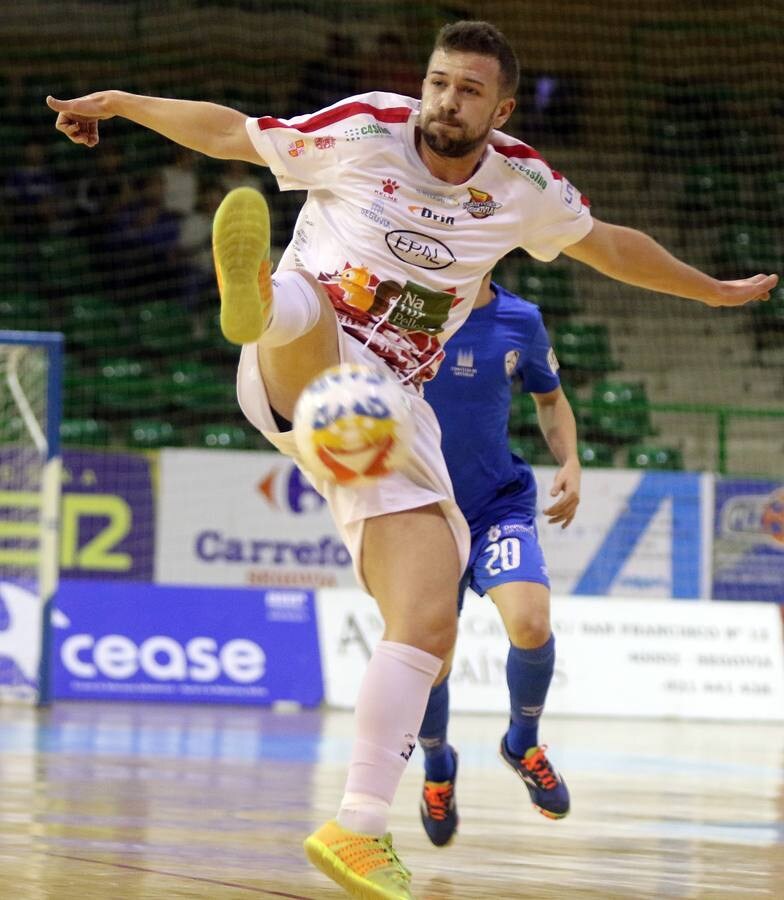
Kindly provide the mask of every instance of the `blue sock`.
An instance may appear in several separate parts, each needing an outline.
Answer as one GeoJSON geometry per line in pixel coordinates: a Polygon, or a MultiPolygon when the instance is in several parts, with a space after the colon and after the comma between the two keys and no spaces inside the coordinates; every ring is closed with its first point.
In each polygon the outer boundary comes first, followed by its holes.
{"type": "Polygon", "coordinates": [[[524,649],[510,645],[507,661],[507,680],[510,696],[511,719],[506,741],[508,750],[516,756],[522,757],[528,748],[538,746],[538,726],[554,671],[555,653],[555,641],[553,634],[542,647],[531,649],[524,649]]]}
{"type": "Polygon", "coordinates": [[[442,683],[431,690],[424,718],[419,735],[419,742],[425,754],[425,778],[429,781],[442,782],[453,779],[456,770],[454,753],[447,741],[447,729],[449,717],[449,694],[448,679],[445,679],[442,683]]]}

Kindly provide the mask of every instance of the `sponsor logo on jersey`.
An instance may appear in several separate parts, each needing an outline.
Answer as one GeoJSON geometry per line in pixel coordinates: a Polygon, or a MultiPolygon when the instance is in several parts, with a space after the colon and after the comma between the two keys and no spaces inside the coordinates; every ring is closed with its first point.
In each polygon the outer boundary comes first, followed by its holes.
{"type": "Polygon", "coordinates": [[[579,213],[582,209],[582,197],[580,193],[566,178],[562,178],[561,183],[561,199],[565,205],[576,213],[579,213]]]}
{"type": "Polygon", "coordinates": [[[293,158],[297,158],[303,155],[306,152],[305,139],[298,139],[288,144],[288,155],[293,158]]]}
{"type": "Polygon", "coordinates": [[[455,224],[455,220],[453,216],[445,216],[435,212],[427,207],[423,207],[411,205],[407,209],[414,214],[426,219],[442,224],[451,226],[455,224]]]}
{"type": "Polygon", "coordinates": [[[471,199],[462,203],[462,207],[473,217],[477,219],[483,219],[493,215],[497,209],[503,205],[500,202],[494,201],[492,195],[486,192],[470,187],[468,189],[471,199]]]}
{"type": "Polygon", "coordinates": [[[460,207],[461,201],[457,198],[438,193],[422,187],[416,187],[415,190],[418,194],[436,203],[444,205],[448,207],[460,207]]]}
{"type": "Polygon", "coordinates": [[[445,269],[453,264],[457,260],[447,245],[434,237],[417,232],[404,230],[396,230],[386,233],[386,242],[389,249],[397,259],[424,269],[435,270],[445,269]]]}
{"type": "Polygon", "coordinates": [[[391,135],[391,131],[384,126],[376,123],[372,123],[359,127],[347,128],[344,133],[348,141],[356,141],[368,138],[373,138],[386,137],[391,135]]]}
{"type": "Polygon", "coordinates": [[[549,367],[554,375],[559,371],[560,365],[554,350],[551,346],[548,351],[547,360],[549,367]]]}
{"type": "Polygon", "coordinates": [[[326,150],[333,149],[336,145],[336,138],[333,136],[319,136],[314,139],[314,145],[317,150],[326,150]]]}
{"type": "Polygon", "coordinates": [[[474,364],[474,355],[472,347],[465,350],[458,350],[456,364],[449,369],[455,377],[475,377],[477,370],[474,364]]]}
{"type": "Polygon", "coordinates": [[[391,178],[382,179],[380,188],[375,188],[374,193],[375,195],[383,200],[396,203],[397,201],[396,193],[399,189],[400,186],[398,182],[391,178]]]}
{"type": "Polygon", "coordinates": [[[391,220],[387,218],[383,215],[384,211],[384,203],[380,200],[373,202],[370,208],[360,208],[360,215],[387,229],[391,228],[392,224],[391,220]]]}
{"type": "Polygon", "coordinates": [[[511,377],[514,372],[518,362],[520,354],[518,350],[511,350],[506,353],[505,358],[505,369],[507,377],[511,377]]]}
{"type": "Polygon", "coordinates": [[[535,187],[542,191],[546,189],[549,183],[539,171],[528,166],[521,160],[512,158],[505,158],[504,161],[506,165],[518,173],[526,177],[531,183],[535,187]]]}

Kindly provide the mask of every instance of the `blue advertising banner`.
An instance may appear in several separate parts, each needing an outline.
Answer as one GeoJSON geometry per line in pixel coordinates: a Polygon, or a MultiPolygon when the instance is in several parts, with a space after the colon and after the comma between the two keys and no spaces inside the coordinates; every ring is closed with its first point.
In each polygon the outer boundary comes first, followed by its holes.
{"type": "Polygon", "coordinates": [[[63,455],[63,488],[61,530],[61,574],[65,577],[152,581],[154,572],[155,520],[150,458],[142,454],[135,454],[65,451],[63,455]]]}
{"type": "Polygon", "coordinates": [[[313,594],[309,591],[175,587],[117,581],[66,580],[60,583],[53,612],[52,665],[53,697],[58,698],[108,699],[257,704],[291,700],[310,707],[322,701],[323,689],[313,594]]]}
{"type": "Polygon", "coordinates": [[[713,597],[717,599],[770,601],[784,603],[784,485],[780,482],[739,479],[716,478],[715,487],[714,549],[713,554],[713,597]]]}

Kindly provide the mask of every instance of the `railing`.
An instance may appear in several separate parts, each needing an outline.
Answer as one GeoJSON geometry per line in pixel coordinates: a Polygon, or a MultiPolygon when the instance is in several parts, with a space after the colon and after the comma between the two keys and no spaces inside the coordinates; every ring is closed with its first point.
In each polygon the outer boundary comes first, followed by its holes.
{"type": "MultiPolygon", "coordinates": [[[[717,447],[716,471],[720,474],[727,474],[728,444],[728,433],[729,425],[732,419],[780,419],[783,424],[781,438],[784,445],[784,409],[731,407],[714,404],[660,403],[651,403],[647,405],[651,413],[674,413],[694,415],[707,415],[714,416],[716,421],[717,447]]],[[[781,466],[784,473],[784,459],[781,466]]]]}

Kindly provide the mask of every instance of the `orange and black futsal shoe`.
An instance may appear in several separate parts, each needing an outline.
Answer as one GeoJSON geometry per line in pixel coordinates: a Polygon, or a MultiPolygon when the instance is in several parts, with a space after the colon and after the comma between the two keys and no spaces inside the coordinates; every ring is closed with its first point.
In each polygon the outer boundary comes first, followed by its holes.
{"type": "Polygon", "coordinates": [[[456,803],[455,788],[457,769],[457,756],[455,752],[455,772],[450,780],[439,782],[425,780],[420,803],[420,815],[425,830],[431,842],[436,846],[445,846],[451,842],[455,835],[459,821],[456,803]]]}
{"type": "Polygon", "coordinates": [[[529,748],[521,758],[509,752],[505,735],[500,744],[500,757],[518,775],[525,785],[535,808],[546,817],[559,820],[568,814],[570,807],[569,791],[561,776],[552,765],[545,754],[546,745],[529,748]]]}

